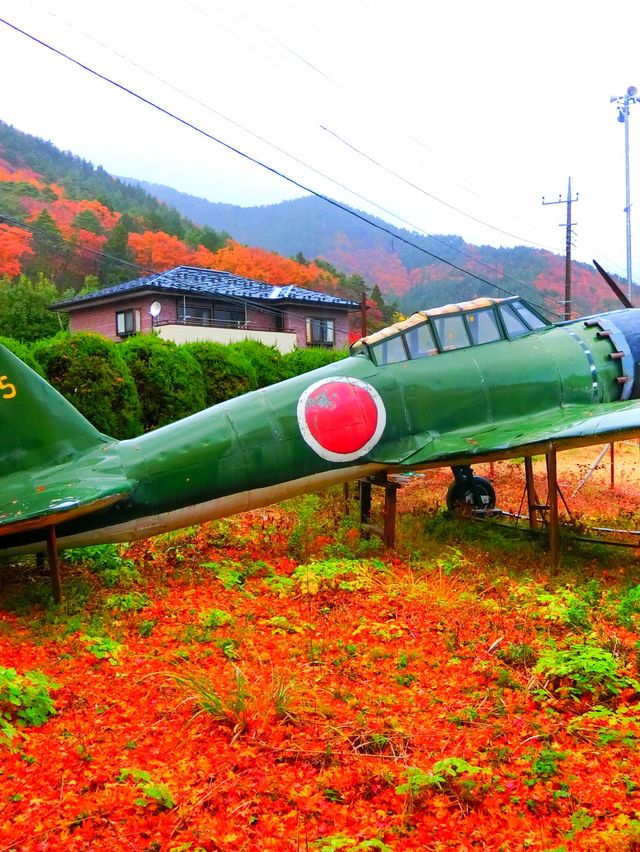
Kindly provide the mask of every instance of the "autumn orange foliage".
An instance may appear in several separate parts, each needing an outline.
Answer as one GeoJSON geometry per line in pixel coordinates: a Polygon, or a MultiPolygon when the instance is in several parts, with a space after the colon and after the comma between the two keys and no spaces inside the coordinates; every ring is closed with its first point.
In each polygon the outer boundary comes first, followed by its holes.
{"type": "Polygon", "coordinates": [[[45,184],[41,177],[31,170],[27,169],[17,169],[0,157],[0,182],[9,181],[9,182],[24,183],[30,184],[39,189],[44,188],[45,184]]]}
{"type": "Polygon", "coordinates": [[[162,232],[146,231],[142,233],[130,233],[129,238],[129,246],[133,252],[136,263],[148,269],[156,271],[163,271],[176,266],[189,264],[191,253],[187,246],[176,237],[162,232]]]}
{"type": "Polygon", "coordinates": [[[215,267],[238,275],[279,285],[294,284],[303,287],[317,286],[321,282],[335,284],[335,278],[312,262],[306,265],[278,254],[260,248],[244,246],[233,240],[228,240],[225,246],[214,254],[215,267]]]}
{"type": "MultiPolygon", "coordinates": [[[[636,557],[617,547],[605,555],[589,549],[567,554],[568,566],[554,573],[543,547],[473,522],[452,525],[435,508],[446,487],[447,472],[410,477],[400,490],[401,538],[397,550],[385,552],[343,519],[342,490],[210,524],[125,549],[106,587],[81,563],[64,563],[65,607],[27,601],[28,590],[42,598],[47,579],[6,568],[0,604],[0,667],[42,672],[53,682],[56,711],[42,726],[19,729],[13,741],[0,745],[0,848],[10,850],[205,850],[467,850],[634,850],[640,842],[638,668],[639,614],[636,557]],[[597,668],[579,670],[575,680],[539,667],[544,654],[571,648],[597,649],[617,679],[610,690],[597,668]]],[[[621,523],[617,505],[636,512],[640,489],[618,468],[618,482],[610,490],[606,460],[579,492],[584,515],[621,523]]],[[[506,508],[517,510],[522,490],[522,471],[510,462],[481,469],[493,478],[506,508]]],[[[597,449],[568,456],[560,475],[567,497],[583,480],[597,449]]],[[[619,451],[638,468],[637,447],[619,451]]]]}
{"type": "Polygon", "coordinates": [[[0,275],[5,275],[13,277],[19,275],[21,271],[21,261],[26,257],[33,254],[31,247],[31,233],[20,228],[0,223],[0,275]]]}

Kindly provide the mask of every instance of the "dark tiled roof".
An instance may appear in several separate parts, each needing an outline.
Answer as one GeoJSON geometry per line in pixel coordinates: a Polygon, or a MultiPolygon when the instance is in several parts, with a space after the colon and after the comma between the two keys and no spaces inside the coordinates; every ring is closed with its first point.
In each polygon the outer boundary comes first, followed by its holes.
{"type": "Polygon", "coordinates": [[[359,308],[359,303],[316,291],[305,289],[294,285],[278,286],[247,278],[223,271],[183,266],[165,272],[136,279],[96,291],[52,306],[56,309],[68,309],[95,301],[149,290],[170,293],[187,293],[204,297],[215,295],[261,301],[309,302],[351,309],[359,308]]]}

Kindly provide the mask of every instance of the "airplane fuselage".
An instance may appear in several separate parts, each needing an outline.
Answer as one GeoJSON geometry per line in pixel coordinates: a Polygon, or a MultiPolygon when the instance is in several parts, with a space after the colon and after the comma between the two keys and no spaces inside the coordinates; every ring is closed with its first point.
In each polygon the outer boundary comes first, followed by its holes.
{"type": "MultiPolygon", "coordinates": [[[[542,441],[547,415],[550,423],[563,411],[563,424],[574,407],[584,416],[586,410],[640,396],[640,381],[635,382],[634,368],[640,361],[640,311],[631,309],[537,329],[512,339],[500,339],[447,349],[444,333],[437,352],[416,353],[401,323],[397,336],[387,335],[334,364],[228,401],[137,438],[118,442],[109,440],[66,462],[80,480],[118,473],[134,484],[129,494],[114,504],[86,515],[57,521],[57,536],[62,547],[139,538],[280,501],[291,496],[382,471],[419,469],[508,454],[513,446],[535,448],[537,438],[526,439],[527,426],[537,422],[542,441]],[[390,360],[389,340],[403,343],[390,360]]],[[[42,529],[26,529],[8,533],[0,542],[8,550],[36,550],[42,547],[42,529]]]]}

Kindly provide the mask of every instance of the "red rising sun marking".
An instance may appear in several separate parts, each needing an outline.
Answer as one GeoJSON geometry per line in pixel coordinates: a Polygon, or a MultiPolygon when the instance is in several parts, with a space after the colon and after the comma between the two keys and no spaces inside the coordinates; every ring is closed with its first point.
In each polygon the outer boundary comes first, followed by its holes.
{"type": "Polygon", "coordinates": [[[377,390],[365,381],[350,376],[336,376],[322,379],[306,388],[300,396],[297,406],[297,417],[301,435],[310,448],[325,460],[341,463],[355,460],[367,454],[377,445],[386,427],[386,413],[384,403],[377,390]]]}
{"type": "Polygon", "coordinates": [[[368,390],[360,386],[344,382],[329,381],[316,389],[307,397],[305,408],[305,419],[311,434],[325,450],[338,454],[351,454],[363,448],[373,437],[378,421],[377,407],[368,390]]]}

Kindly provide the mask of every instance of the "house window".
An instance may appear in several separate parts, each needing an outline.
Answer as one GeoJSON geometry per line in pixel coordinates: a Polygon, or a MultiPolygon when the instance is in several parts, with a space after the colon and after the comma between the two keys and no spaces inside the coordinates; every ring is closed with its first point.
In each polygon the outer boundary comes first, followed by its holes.
{"type": "Polygon", "coordinates": [[[237,306],[226,303],[200,302],[187,302],[179,299],[177,309],[177,317],[179,322],[195,325],[238,328],[244,326],[246,322],[244,305],[237,306]]]}
{"type": "Polygon", "coordinates": [[[177,315],[178,321],[194,324],[205,325],[210,325],[212,318],[212,309],[210,305],[200,305],[181,302],[178,302],[178,308],[177,315]]]}
{"type": "Polygon", "coordinates": [[[233,307],[214,305],[214,319],[216,325],[221,325],[225,327],[244,327],[246,320],[244,307],[233,307]]]}
{"type": "Polygon", "coordinates": [[[140,330],[140,312],[137,308],[127,310],[116,312],[115,318],[116,320],[116,334],[121,337],[131,336],[140,330]]]}
{"type": "Polygon", "coordinates": [[[316,346],[333,347],[334,343],[334,319],[307,318],[306,323],[306,337],[308,346],[316,346]]]}

